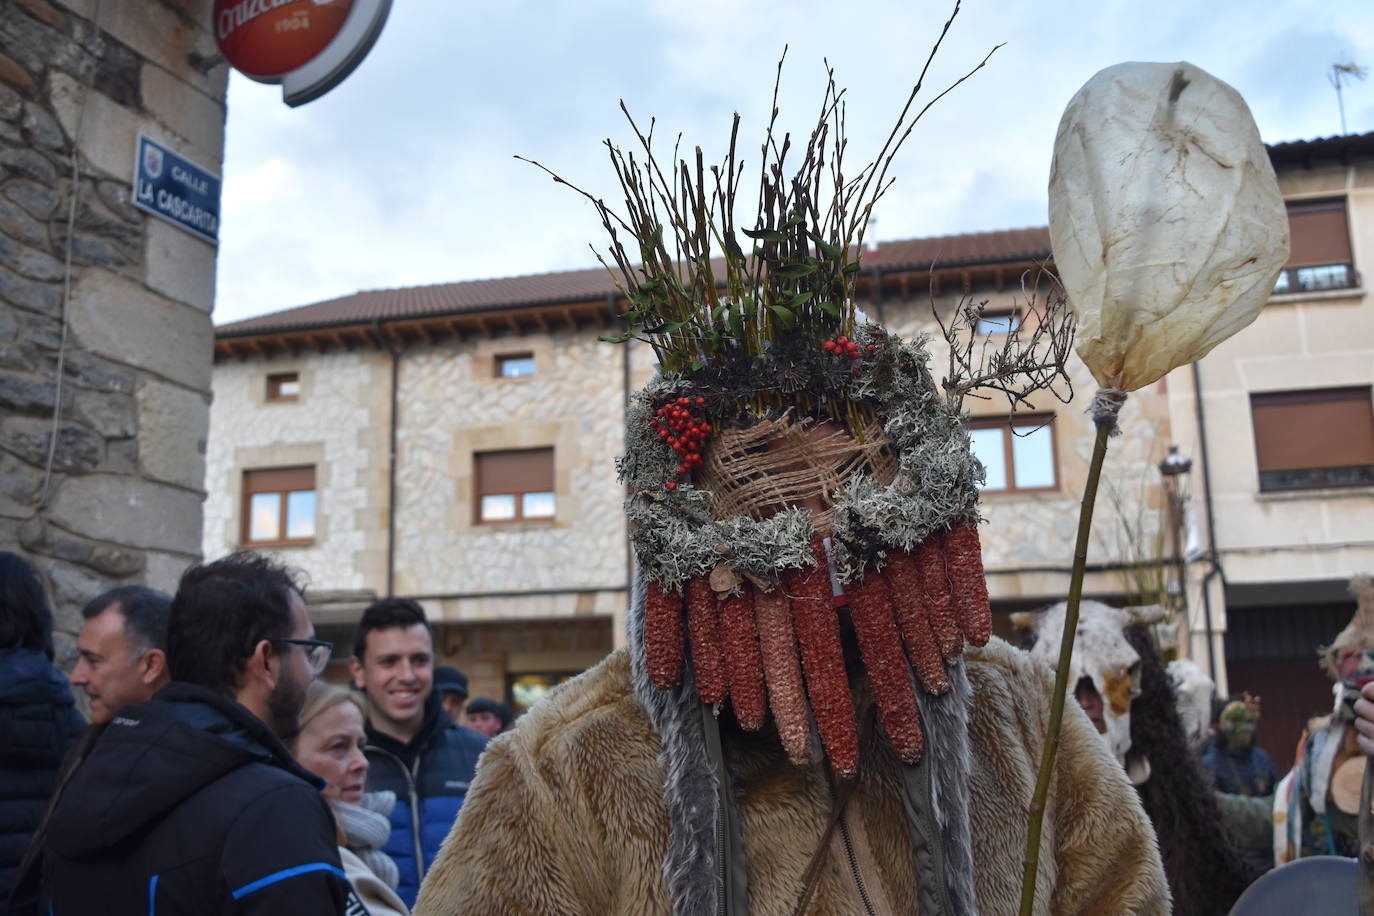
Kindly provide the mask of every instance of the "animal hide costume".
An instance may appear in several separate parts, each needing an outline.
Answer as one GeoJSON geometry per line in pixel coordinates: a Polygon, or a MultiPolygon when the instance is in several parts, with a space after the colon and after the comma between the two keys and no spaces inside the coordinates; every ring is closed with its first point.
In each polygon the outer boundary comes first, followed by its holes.
{"type": "MultiPolygon", "coordinates": [[[[733,912],[773,916],[792,914],[807,864],[826,828],[833,801],[824,766],[791,764],[772,725],[750,734],[722,717],[722,741],[735,800],[730,813],[743,843],[734,848],[712,828],[718,791],[701,737],[661,734],[651,721],[645,676],[623,649],[577,679],[554,690],[485,752],[465,807],[422,888],[415,914],[539,914],[543,916],[714,913],[723,875],[743,883],[733,912]],[[690,835],[681,819],[696,813],[699,828],[690,835]]],[[[965,655],[970,751],[966,797],[943,799],[945,817],[967,817],[971,847],[969,872],[954,877],[974,892],[965,909],[956,908],[940,875],[919,868],[918,847],[931,844],[929,815],[911,811],[910,770],[875,731],[864,729],[857,789],[844,814],[853,860],[839,831],[831,844],[808,913],[865,913],[853,869],[859,870],[874,913],[1015,913],[1019,899],[1026,816],[1047,723],[1053,674],[998,639],[965,655]]],[[[1040,862],[1036,913],[1064,914],[1167,914],[1170,899],[1151,829],[1129,784],[1082,713],[1072,708],[1065,717],[1040,862]]],[[[959,762],[936,761],[942,741],[933,736],[926,759],[934,770],[959,762]]],[[[872,699],[859,699],[856,720],[872,720],[872,699]]],[[[926,719],[931,735],[945,736],[944,724],[926,719]]],[[[684,698],[690,714],[701,706],[684,698]]]]}
{"type": "Polygon", "coordinates": [[[1355,742],[1353,704],[1362,686],[1374,678],[1374,584],[1369,576],[1355,576],[1349,587],[1358,604],[1355,615],[1330,646],[1320,648],[1321,664],[1333,681],[1333,711],[1329,715],[1312,719],[1301,739],[1295,765],[1276,787],[1273,805],[1274,852],[1276,865],[1301,857],[1321,855],[1358,856],[1358,806],[1365,762],[1355,742]]]}
{"type": "MultiPolygon", "coordinates": [[[[978,536],[978,466],[956,397],[941,393],[928,370],[924,340],[903,341],[857,314],[854,289],[865,214],[885,184],[876,166],[842,179],[843,109],[833,81],[795,175],[781,168],[790,140],[767,134],[760,206],[746,254],[734,224],[737,165],[734,150],[708,174],[700,157],[659,169],[650,137],[637,133],[648,163],[609,147],[627,199],[624,218],[590,195],[610,233],[629,333],[653,347],[661,371],[629,404],[620,473],[637,569],[628,618],[629,648],[549,696],[486,752],[459,819],[423,889],[416,913],[676,914],[907,913],[954,916],[1015,910],[1034,774],[1046,728],[1051,684],[1048,673],[994,641],[978,536]]],[[[1065,724],[1036,892],[1040,913],[1159,913],[1170,906],[1154,841],[1135,795],[1079,715],[1065,724]]]]}
{"type": "MultiPolygon", "coordinates": [[[[1160,660],[1147,625],[1163,623],[1167,612],[1159,606],[1116,608],[1094,601],[1082,601],[1069,682],[1071,687],[1087,680],[1102,700],[1103,744],[1111,748],[1138,793],[1155,830],[1176,913],[1197,916],[1225,913],[1261,870],[1238,850],[1226,831],[1212,785],[1188,743],[1170,674],[1160,660]]],[[[1035,640],[1029,654],[1046,662],[1057,658],[1066,607],[1062,602],[1042,611],[1015,615],[1017,625],[1032,631],[1035,640]]]]}

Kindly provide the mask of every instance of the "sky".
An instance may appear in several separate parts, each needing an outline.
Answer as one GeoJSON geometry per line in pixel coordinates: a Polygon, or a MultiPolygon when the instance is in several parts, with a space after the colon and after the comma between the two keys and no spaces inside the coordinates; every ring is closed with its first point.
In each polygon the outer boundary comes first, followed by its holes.
{"type": "MultiPolygon", "coordinates": [[[[639,122],[657,118],[659,136],[702,148],[708,163],[724,157],[732,113],[742,115],[740,148],[749,171],[756,170],[778,59],[788,45],[780,96],[780,127],[804,134],[815,123],[828,61],[847,96],[848,162],[868,162],[882,146],[954,4],[945,0],[852,0],[847,2],[724,0],[580,0],[576,2],[396,0],[375,48],[352,75],[332,92],[298,109],[285,107],[278,87],[230,75],[215,319],[219,324],[366,290],[530,274],[596,266],[589,243],[604,248],[600,223],[589,203],[514,156],[532,158],[611,203],[615,186],[603,139],[627,148],[635,138],[617,105],[622,99],[639,122]]],[[[1000,45],[986,66],[929,110],[892,166],[897,182],[878,205],[870,241],[1045,225],[1046,185],[1057,123],[1068,100],[1097,71],[1125,60],[1189,61],[1235,87],[1248,102],[1265,143],[1309,139],[1341,133],[1337,96],[1327,76],[1334,62],[1374,66],[1374,4],[1367,0],[965,0],[930,71],[920,99],[933,97],[1000,45]]],[[[1374,75],[1343,90],[1349,133],[1374,132],[1374,75]]]]}

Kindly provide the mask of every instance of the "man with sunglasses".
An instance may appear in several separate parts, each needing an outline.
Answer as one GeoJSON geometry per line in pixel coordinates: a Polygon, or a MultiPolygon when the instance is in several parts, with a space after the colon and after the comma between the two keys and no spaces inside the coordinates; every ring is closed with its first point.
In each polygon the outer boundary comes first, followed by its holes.
{"type": "Polygon", "coordinates": [[[320,793],[322,782],[296,764],[282,742],[296,733],[307,686],[327,665],[333,646],[316,638],[298,586],[287,569],[263,556],[246,551],[186,570],[170,608],[166,651],[172,681],[149,702],[120,708],[82,765],[63,787],[48,824],[43,871],[43,913],[127,912],[337,914],[363,912],[340,866],[332,817],[320,793]]]}

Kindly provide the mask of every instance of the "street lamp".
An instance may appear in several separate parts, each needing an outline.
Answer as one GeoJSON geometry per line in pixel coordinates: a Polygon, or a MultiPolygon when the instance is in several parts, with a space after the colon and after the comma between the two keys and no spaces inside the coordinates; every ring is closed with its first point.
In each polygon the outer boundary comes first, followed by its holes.
{"type": "Polygon", "coordinates": [[[1158,468],[1164,480],[1169,512],[1169,521],[1172,532],[1173,560],[1176,580],[1168,591],[1174,599],[1174,609],[1181,614],[1186,610],[1186,572],[1183,553],[1185,507],[1189,497],[1188,477],[1192,466],[1192,460],[1179,453],[1178,445],[1170,445],[1168,455],[1158,463],[1158,468]]]}

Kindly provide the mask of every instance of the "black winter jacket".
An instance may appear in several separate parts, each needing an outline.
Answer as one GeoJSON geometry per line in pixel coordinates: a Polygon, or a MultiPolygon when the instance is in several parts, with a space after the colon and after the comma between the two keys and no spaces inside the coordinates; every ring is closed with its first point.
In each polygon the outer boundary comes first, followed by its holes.
{"type": "Polygon", "coordinates": [[[40,651],[32,650],[0,650],[0,912],[4,912],[16,870],[49,800],[64,753],[86,724],[74,707],[68,681],[40,651]]]}
{"type": "Polygon", "coordinates": [[[367,783],[369,791],[390,790],[398,796],[391,815],[392,831],[384,850],[396,863],[400,872],[397,893],[408,906],[413,906],[423,877],[456,820],[487,738],[474,730],[454,724],[444,712],[436,691],[427,699],[424,724],[413,740],[404,744],[368,726],[366,754],[370,764],[367,783]]]}
{"type": "Polygon", "coordinates": [[[53,914],[300,914],[306,916],[363,912],[344,875],[337,851],[333,818],[319,791],[323,783],[298,766],[266,725],[238,704],[195,685],[172,682],[147,703],[122,708],[67,782],[48,823],[42,889],[53,914]]]}

